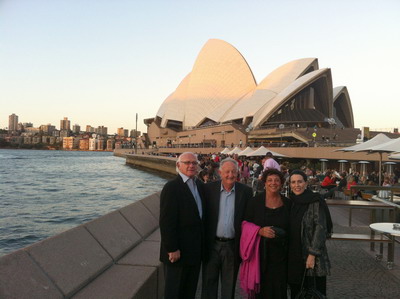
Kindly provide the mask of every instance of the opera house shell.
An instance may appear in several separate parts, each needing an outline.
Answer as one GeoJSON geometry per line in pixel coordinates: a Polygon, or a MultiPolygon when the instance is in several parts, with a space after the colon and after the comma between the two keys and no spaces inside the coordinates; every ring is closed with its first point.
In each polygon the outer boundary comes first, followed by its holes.
{"type": "Polygon", "coordinates": [[[347,88],[342,86],[333,88],[330,68],[319,69],[317,58],[303,58],[286,63],[273,71],[257,84],[251,69],[245,59],[240,52],[227,42],[216,39],[210,39],[202,48],[195,62],[192,70],[181,82],[174,92],[165,99],[154,118],[144,120],[147,125],[155,124],[159,130],[165,129],[179,132],[201,128],[226,124],[235,124],[245,129],[246,133],[269,128],[275,128],[280,125],[302,127],[329,127],[332,123],[341,128],[354,128],[354,123],[352,107],[347,88]]]}

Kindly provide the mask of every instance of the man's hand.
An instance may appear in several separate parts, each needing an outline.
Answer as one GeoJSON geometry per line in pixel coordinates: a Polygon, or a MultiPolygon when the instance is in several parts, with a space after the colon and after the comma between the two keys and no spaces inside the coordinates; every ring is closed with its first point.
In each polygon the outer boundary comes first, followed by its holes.
{"type": "Polygon", "coordinates": [[[179,260],[180,258],[180,250],[176,250],[178,251],[168,253],[169,259],[170,262],[173,263],[179,260]]]}

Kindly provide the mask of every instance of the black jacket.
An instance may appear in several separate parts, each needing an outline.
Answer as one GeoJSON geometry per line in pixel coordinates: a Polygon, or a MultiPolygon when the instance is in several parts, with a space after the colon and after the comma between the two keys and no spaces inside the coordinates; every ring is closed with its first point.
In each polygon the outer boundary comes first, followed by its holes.
{"type": "MultiPolygon", "coordinates": [[[[160,195],[160,214],[159,223],[161,235],[160,261],[166,263],[173,265],[193,265],[201,262],[204,251],[204,232],[203,221],[200,217],[196,201],[189,188],[183,181],[179,174],[176,178],[166,183],[160,195]],[[173,252],[179,249],[181,256],[180,260],[172,264],[168,258],[168,252],[173,252]]],[[[203,203],[204,195],[204,185],[200,180],[196,180],[197,187],[203,203]]],[[[204,218],[204,203],[203,205],[203,220],[204,218]]]]}

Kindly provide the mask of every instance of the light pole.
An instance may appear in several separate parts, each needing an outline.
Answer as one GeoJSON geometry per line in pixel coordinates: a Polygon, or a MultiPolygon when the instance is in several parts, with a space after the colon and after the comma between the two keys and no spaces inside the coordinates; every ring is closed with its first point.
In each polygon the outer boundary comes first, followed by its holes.
{"type": "Polygon", "coordinates": [[[138,113],[136,113],[136,121],[135,136],[135,154],[137,154],[137,125],[138,117],[138,113]]]}

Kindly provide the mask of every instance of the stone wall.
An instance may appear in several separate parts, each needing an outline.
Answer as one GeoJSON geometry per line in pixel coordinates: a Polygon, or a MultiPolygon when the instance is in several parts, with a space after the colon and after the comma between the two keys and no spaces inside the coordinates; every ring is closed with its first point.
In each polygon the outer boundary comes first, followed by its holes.
{"type": "Polygon", "coordinates": [[[146,169],[151,169],[175,175],[177,174],[176,169],[176,158],[172,158],[160,156],[145,155],[141,155],[127,154],[126,157],[126,163],[134,166],[148,168],[146,169]]]}
{"type": "Polygon", "coordinates": [[[149,298],[161,298],[163,287],[163,273],[159,258],[160,234],[158,226],[159,210],[159,192],[130,205],[72,229],[19,250],[0,258],[0,298],[149,298]]]}

